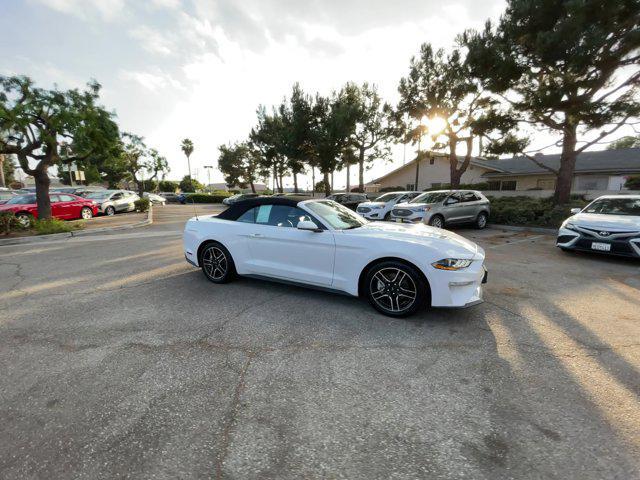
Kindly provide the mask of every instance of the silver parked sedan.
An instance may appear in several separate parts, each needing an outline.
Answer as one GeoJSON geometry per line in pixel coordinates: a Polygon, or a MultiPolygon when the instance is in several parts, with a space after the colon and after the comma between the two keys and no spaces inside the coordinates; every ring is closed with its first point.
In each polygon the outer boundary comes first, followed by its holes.
{"type": "Polygon", "coordinates": [[[108,190],[104,191],[96,192],[85,195],[85,198],[94,200],[98,205],[100,213],[110,216],[118,212],[127,212],[136,210],[135,209],[134,201],[141,199],[136,193],[126,190],[108,190]]]}
{"type": "Polygon", "coordinates": [[[391,212],[392,219],[399,222],[423,222],[435,227],[442,228],[446,225],[453,224],[472,224],[481,229],[486,227],[490,212],[490,202],[481,192],[469,190],[442,190],[423,193],[409,202],[396,204],[391,212]]]}

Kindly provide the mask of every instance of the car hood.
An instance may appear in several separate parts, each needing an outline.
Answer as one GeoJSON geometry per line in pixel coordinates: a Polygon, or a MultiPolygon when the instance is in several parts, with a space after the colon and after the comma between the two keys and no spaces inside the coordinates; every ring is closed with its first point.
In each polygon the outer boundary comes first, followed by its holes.
{"type": "Polygon", "coordinates": [[[383,202],[375,202],[369,201],[367,202],[362,202],[357,205],[360,207],[367,207],[380,206],[384,206],[387,204],[383,202]]]}
{"type": "Polygon", "coordinates": [[[361,227],[342,231],[348,235],[386,239],[428,246],[442,251],[443,258],[473,258],[479,256],[484,257],[484,250],[476,244],[457,234],[444,229],[440,229],[421,224],[405,224],[382,222],[371,222],[361,227]]]}
{"type": "Polygon", "coordinates": [[[612,231],[635,231],[640,230],[640,216],[622,215],[596,214],[588,213],[578,213],[569,218],[567,221],[584,228],[600,229],[604,229],[612,231]]]}
{"type": "Polygon", "coordinates": [[[433,205],[435,204],[429,203],[414,203],[404,202],[395,205],[394,208],[398,208],[411,209],[424,207],[433,205]]]}

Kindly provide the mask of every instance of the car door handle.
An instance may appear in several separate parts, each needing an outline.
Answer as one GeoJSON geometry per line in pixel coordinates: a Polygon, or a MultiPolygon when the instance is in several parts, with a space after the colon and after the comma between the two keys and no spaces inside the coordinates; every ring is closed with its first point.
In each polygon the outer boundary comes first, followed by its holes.
{"type": "Polygon", "coordinates": [[[257,233],[253,233],[248,235],[250,236],[248,237],[255,238],[263,238],[264,236],[264,235],[257,233]]]}

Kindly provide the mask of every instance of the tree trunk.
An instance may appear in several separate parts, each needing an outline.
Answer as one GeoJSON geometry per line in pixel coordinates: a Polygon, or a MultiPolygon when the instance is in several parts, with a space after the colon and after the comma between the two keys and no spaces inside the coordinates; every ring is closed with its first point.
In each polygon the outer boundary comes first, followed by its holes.
{"type": "Polygon", "coordinates": [[[416,161],[416,168],[415,177],[414,190],[418,192],[419,175],[419,171],[421,156],[421,136],[419,136],[418,139],[418,147],[416,161]]]}
{"type": "Polygon", "coordinates": [[[294,187],[294,191],[295,193],[299,193],[298,187],[297,176],[297,175],[294,171],[293,173],[294,187]]]}
{"type": "Polygon", "coordinates": [[[283,193],[283,174],[282,170],[279,170],[278,172],[279,186],[278,184],[279,192],[279,193],[283,193]]]}
{"type": "Polygon", "coordinates": [[[331,184],[330,182],[331,192],[335,191],[334,190],[334,171],[332,171],[331,174],[331,184]]]}
{"type": "Polygon", "coordinates": [[[33,173],[36,189],[36,197],[38,216],[39,219],[51,219],[51,206],[49,194],[50,181],[45,167],[44,171],[36,169],[33,173]]]}
{"type": "Polygon", "coordinates": [[[331,189],[329,177],[329,173],[328,172],[324,172],[323,176],[325,195],[327,196],[331,195],[331,189]]]}
{"type": "Polygon", "coordinates": [[[252,192],[252,193],[256,193],[255,185],[254,184],[253,180],[250,180],[250,185],[252,192]]]}
{"type": "Polygon", "coordinates": [[[315,192],[316,188],[315,183],[315,167],[312,166],[312,196],[315,196],[315,192]]]}
{"type": "Polygon", "coordinates": [[[451,136],[449,140],[450,158],[450,188],[455,189],[459,188],[462,171],[457,168],[458,163],[458,159],[456,151],[457,143],[457,139],[451,138],[451,136]]]}
{"type": "Polygon", "coordinates": [[[5,156],[1,154],[0,155],[0,187],[6,187],[6,184],[4,172],[4,168],[5,156]]]}
{"type": "Polygon", "coordinates": [[[346,192],[349,193],[350,193],[350,165],[348,162],[346,165],[346,192]]]}
{"type": "Polygon", "coordinates": [[[361,148],[360,146],[358,163],[359,167],[359,187],[362,194],[364,191],[364,179],[363,181],[364,173],[364,168],[365,150],[362,146],[361,148]]]}
{"type": "Polygon", "coordinates": [[[138,189],[138,195],[141,199],[143,197],[144,189],[144,182],[143,180],[139,181],[136,180],[137,185],[138,189]]]}
{"type": "Polygon", "coordinates": [[[564,129],[563,144],[560,162],[560,168],[558,174],[554,195],[554,204],[559,205],[567,204],[570,200],[573,177],[577,155],[575,150],[577,139],[576,131],[577,127],[571,124],[567,124],[564,129]]]}

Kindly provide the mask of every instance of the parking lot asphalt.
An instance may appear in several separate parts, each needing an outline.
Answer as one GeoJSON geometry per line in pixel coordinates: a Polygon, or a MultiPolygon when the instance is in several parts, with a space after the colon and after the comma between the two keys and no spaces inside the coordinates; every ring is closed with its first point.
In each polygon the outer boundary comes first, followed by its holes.
{"type": "MultiPolygon", "coordinates": [[[[338,478],[359,479],[426,478],[486,479],[529,478],[640,479],[640,262],[594,255],[563,253],[553,246],[554,237],[523,232],[458,230],[486,248],[490,280],[485,289],[485,303],[465,310],[429,310],[405,320],[382,317],[360,299],[248,279],[221,286],[209,283],[200,271],[183,262],[180,231],[194,206],[168,206],[156,209],[154,225],[130,232],[60,240],[34,245],[0,247],[0,478],[236,478],[338,478]]],[[[200,214],[212,213],[216,207],[196,206],[200,214]]]]}

